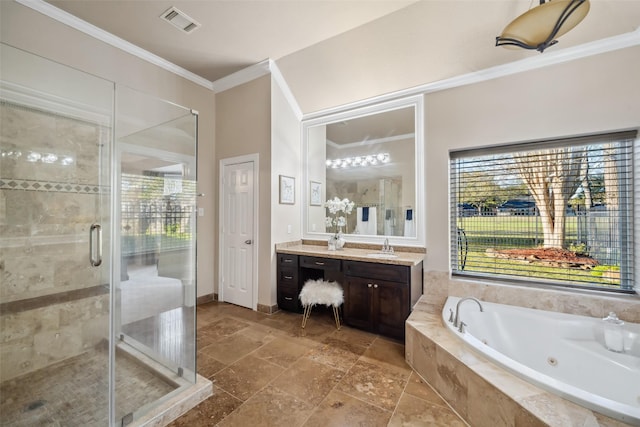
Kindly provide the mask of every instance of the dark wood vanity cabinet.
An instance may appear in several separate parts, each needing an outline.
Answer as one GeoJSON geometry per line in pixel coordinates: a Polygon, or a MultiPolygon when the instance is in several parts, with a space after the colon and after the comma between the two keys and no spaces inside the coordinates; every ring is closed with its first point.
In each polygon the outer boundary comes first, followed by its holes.
{"type": "Polygon", "coordinates": [[[298,255],[284,254],[277,254],[277,302],[279,307],[289,311],[302,312],[302,306],[299,300],[298,296],[302,286],[299,277],[299,264],[298,255]]]}
{"type": "Polygon", "coordinates": [[[406,266],[371,263],[355,261],[344,261],[344,279],[343,286],[345,294],[344,315],[345,324],[395,338],[404,339],[405,327],[404,323],[410,313],[412,305],[411,290],[411,268],[406,266]]]}
{"type": "Polygon", "coordinates": [[[343,312],[344,322],[351,326],[394,338],[403,339],[405,332],[405,322],[413,306],[422,293],[422,262],[413,266],[335,259],[303,255],[277,253],[277,299],[279,308],[290,311],[303,312],[298,296],[305,282],[310,279],[323,279],[340,283],[344,290],[344,301],[343,312]]]}

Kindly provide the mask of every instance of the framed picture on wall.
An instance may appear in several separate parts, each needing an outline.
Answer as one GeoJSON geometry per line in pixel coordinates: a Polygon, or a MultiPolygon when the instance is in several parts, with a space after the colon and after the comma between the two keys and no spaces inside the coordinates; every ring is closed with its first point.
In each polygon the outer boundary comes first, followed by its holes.
{"type": "Polygon", "coordinates": [[[320,182],[310,181],[310,205],[313,206],[321,206],[322,204],[322,191],[321,184],[320,182]]]}
{"type": "Polygon", "coordinates": [[[295,178],[287,176],[281,175],[279,177],[279,204],[295,204],[295,178]]]}

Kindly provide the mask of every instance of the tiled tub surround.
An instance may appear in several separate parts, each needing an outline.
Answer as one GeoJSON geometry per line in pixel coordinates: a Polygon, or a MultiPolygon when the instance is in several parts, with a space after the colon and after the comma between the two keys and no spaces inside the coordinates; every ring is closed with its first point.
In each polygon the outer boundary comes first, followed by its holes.
{"type": "Polygon", "coordinates": [[[640,331],[640,324],[627,323],[621,331],[623,353],[612,352],[606,348],[602,319],[533,309],[482,301],[483,313],[471,300],[458,306],[463,299],[456,297],[449,297],[442,312],[442,318],[449,331],[486,358],[528,382],[594,411],[631,424],[640,424],[640,404],[637,400],[640,389],[640,341],[636,339],[640,331]],[[459,306],[458,320],[466,325],[462,334],[449,318],[459,306]]]}
{"type": "Polygon", "coordinates": [[[96,218],[101,199],[98,152],[101,146],[108,147],[110,129],[100,125],[0,102],[0,263],[1,345],[0,382],[46,367],[89,350],[108,336],[108,316],[109,310],[108,289],[98,292],[89,291],[109,282],[104,269],[91,267],[88,261],[89,228],[96,218]]]}
{"type": "Polygon", "coordinates": [[[554,311],[585,316],[602,318],[612,311],[616,313],[620,319],[634,323],[640,323],[640,296],[627,294],[610,294],[594,291],[565,291],[557,289],[529,287],[477,281],[452,277],[448,272],[424,271],[424,293],[423,302],[435,313],[440,313],[448,295],[460,297],[472,296],[484,301],[550,311],[554,311]]]}
{"type": "Polygon", "coordinates": [[[425,272],[424,294],[407,321],[406,328],[406,357],[409,364],[440,393],[459,414],[473,426],[519,425],[528,426],[622,426],[626,424],[584,408],[528,383],[485,359],[452,334],[442,323],[442,309],[448,295],[463,297],[474,296],[484,301],[577,314],[594,317],[603,317],[610,311],[615,311],[624,320],[637,323],[640,317],[640,299],[636,296],[604,296],[588,292],[572,292],[484,283],[451,278],[448,272],[425,272]]]}

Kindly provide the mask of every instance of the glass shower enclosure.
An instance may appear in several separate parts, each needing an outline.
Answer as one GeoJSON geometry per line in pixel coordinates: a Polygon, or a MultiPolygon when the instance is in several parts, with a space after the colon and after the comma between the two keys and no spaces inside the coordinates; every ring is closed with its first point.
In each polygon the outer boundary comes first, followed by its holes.
{"type": "Polygon", "coordinates": [[[188,110],[16,48],[0,43],[0,414],[0,425],[120,426],[137,423],[196,381],[195,351],[196,221],[195,215],[197,115],[188,110]]]}

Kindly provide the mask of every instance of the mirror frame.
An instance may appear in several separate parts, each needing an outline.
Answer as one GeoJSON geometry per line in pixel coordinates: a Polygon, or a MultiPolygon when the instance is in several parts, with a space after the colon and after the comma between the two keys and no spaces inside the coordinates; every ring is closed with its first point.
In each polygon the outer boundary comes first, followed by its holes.
{"type": "MultiPolygon", "coordinates": [[[[384,240],[388,238],[390,245],[425,247],[425,224],[426,226],[424,187],[425,178],[424,137],[424,99],[423,95],[419,95],[378,103],[373,103],[360,107],[350,109],[340,108],[338,112],[333,112],[307,119],[303,119],[301,128],[303,181],[302,186],[302,238],[306,240],[327,240],[330,233],[309,231],[309,204],[310,200],[309,181],[308,136],[310,127],[328,124],[386,112],[392,110],[410,107],[414,107],[415,139],[414,163],[415,171],[415,210],[414,217],[416,233],[415,237],[372,235],[344,234],[347,242],[382,244],[384,240]]],[[[323,205],[327,197],[325,192],[322,199],[323,205]]],[[[322,186],[326,189],[326,185],[322,186]]]]}

